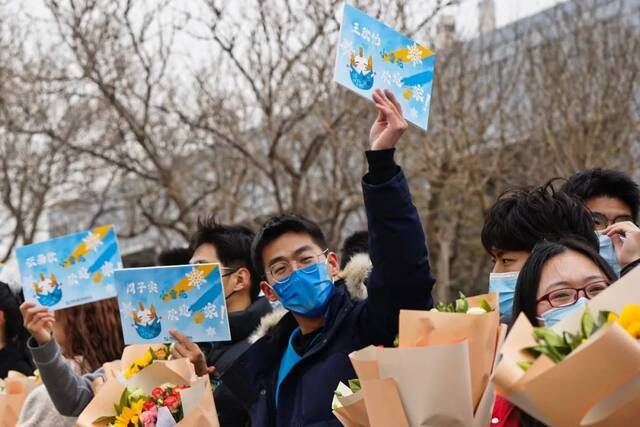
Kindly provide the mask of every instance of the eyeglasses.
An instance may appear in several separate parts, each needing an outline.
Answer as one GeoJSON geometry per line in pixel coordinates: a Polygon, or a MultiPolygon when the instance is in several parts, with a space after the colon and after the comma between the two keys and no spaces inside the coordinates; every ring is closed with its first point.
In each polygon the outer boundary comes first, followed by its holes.
{"type": "Polygon", "coordinates": [[[236,272],[241,268],[239,267],[237,268],[221,267],[220,266],[221,274],[222,272],[221,277],[225,277],[230,275],[236,272]],[[228,271],[225,273],[223,272],[228,271]]]}
{"type": "Polygon", "coordinates": [[[632,215],[620,215],[616,217],[612,220],[609,220],[608,217],[601,213],[597,212],[590,212],[595,225],[596,230],[603,230],[613,224],[627,221],[634,222],[632,215]]]}
{"type": "Polygon", "coordinates": [[[581,288],[567,288],[557,289],[546,294],[536,301],[538,303],[545,301],[549,303],[553,307],[560,307],[574,304],[578,299],[581,292],[584,294],[587,299],[591,299],[599,294],[609,286],[609,282],[605,280],[601,280],[596,282],[593,282],[581,288]]]}
{"type": "Polygon", "coordinates": [[[328,249],[326,249],[319,254],[301,254],[297,260],[284,260],[276,262],[269,267],[270,276],[278,283],[284,283],[295,270],[294,266],[306,273],[312,273],[316,272],[318,268],[317,265],[320,261],[322,257],[328,253],[328,249]]]}

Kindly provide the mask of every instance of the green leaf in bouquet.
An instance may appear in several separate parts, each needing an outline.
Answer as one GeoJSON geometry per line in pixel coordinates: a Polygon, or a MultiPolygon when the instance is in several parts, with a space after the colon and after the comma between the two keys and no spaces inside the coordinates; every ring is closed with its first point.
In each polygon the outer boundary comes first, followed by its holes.
{"type": "Polygon", "coordinates": [[[493,309],[489,303],[483,298],[480,303],[480,307],[488,313],[493,311],[493,309]]]}
{"type": "Polygon", "coordinates": [[[534,363],[531,361],[521,361],[523,362],[518,362],[518,364],[517,364],[522,370],[526,372],[532,365],[534,363]]]}
{"type": "Polygon", "coordinates": [[[122,393],[120,398],[119,403],[115,404],[114,407],[118,415],[122,413],[123,408],[127,407],[129,403],[129,396],[130,392],[129,392],[128,388],[125,388],[122,393]]]}
{"type": "Polygon", "coordinates": [[[156,360],[157,358],[157,357],[156,353],[152,347],[149,347],[149,351],[152,357],[152,360],[156,360]]]}
{"type": "Polygon", "coordinates": [[[351,379],[348,381],[348,385],[354,394],[355,393],[361,390],[361,386],[360,381],[359,379],[351,379]]]}
{"type": "Polygon", "coordinates": [[[396,338],[394,339],[393,346],[394,348],[398,348],[399,346],[399,335],[396,335],[396,338]]]}
{"type": "Polygon", "coordinates": [[[547,328],[543,327],[537,327],[533,329],[533,333],[534,337],[538,343],[543,343],[553,347],[563,348],[568,347],[563,338],[559,335],[553,331],[547,328]]]}
{"type": "Polygon", "coordinates": [[[441,302],[439,302],[436,306],[436,310],[439,312],[454,312],[454,309],[452,304],[445,304],[441,302]]]}
{"type": "Polygon", "coordinates": [[[583,341],[583,337],[579,334],[573,334],[566,331],[565,331],[563,335],[564,340],[568,345],[571,351],[575,350],[582,342],[583,341]]]}
{"type": "Polygon", "coordinates": [[[595,331],[595,322],[591,311],[586,307],[581,319],[581,328],[582,334],[584,338],[589,338],[595,331]]]}
{"type": "Polygon", "coordinates": [[[465,295],[461,292],[459,294],[460,298],[456,300],[456,307],[455,312],[460,313],[465,313],[467,312],[469,308],[469,304],[467,300],[465,295]]]}

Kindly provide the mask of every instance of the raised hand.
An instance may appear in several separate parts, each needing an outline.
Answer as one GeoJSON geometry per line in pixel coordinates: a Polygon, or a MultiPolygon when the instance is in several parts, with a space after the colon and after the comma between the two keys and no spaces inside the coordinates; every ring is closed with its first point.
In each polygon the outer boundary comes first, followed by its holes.
{"type": "Polygon", "coordinates": [[[619,223],[614,223],[601,232],[610,237],[613,243],[620,266],[622,267],[636,260],[640,259],[640,228],[630,221],[627,221],[619,223]]]}
{"type": "Polygon", "coordinates": [[[370,150],[382,150],[394,148],[402,135],[409,127],[402,114],[402,109],[398,101],[390,90],[383,91],[378,89],[373,92],[373,101],[378,111],[378,115],[371,128],[370,135],[370,150]]]}
{"type": "Polygon", "coordinates": [[[47,308],[46,307],[38,306],[32,301],[26,301],[19,307],[23,317],[24,326],[29,332],[40,346],[44,345],[50,341],[52,336],[55,319],[54,313],[47,308]]]}
{"type": "Polygon", "coordinates": [[[179,332],[175,330],[171,330],[170,333],[177,341],[174,347],[172,353],[175,358],[188,358],[194,366],[197,376],[209,375],[215,371],[215,367],[207,367],[206,357],[197,344],[193,343],[190,339],[179,332]]]}

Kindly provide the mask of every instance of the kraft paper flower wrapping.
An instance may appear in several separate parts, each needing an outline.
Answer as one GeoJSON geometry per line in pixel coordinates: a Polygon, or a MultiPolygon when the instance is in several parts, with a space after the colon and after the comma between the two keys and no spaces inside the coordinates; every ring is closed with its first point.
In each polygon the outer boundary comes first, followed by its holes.
{"type": "Polygon", "coordinates": [[[219,427],[217,413],[208,376],[197,377],[192,364],[186,358],[163,361],[155,361],[128,379],[124,378],[122,367],[127,367],[148,350],[149,345],[136,345],[125,348],[121,361],[111,362],[105,365],[105,382],[97,388],[95,397],[79,416],[77,425],[83,427],[103,425],[95,422],[102,417],[116,416],[114,404],[118,402],[125,387],[138,388],[148,395],[154,388],[166,383],[188,386],[190,388],[181,391],[181,396],[184,412],[184,418],[176,425],[181,426],[200,426],[219,427]]]}
{"type": "Polygon", "coordinates": [[[23,405],[28,395],[38,384],[36,380],[32,377],[28,377],[16,371],[10,371],[7,377],[4,381],[4,392],[0,394],[0,427],[12,427],[16,425],[23,405]]]}
{"type": "Polygon", "coordinates": [[[349,401],[339,399],[344,406],[334,413],[345,425],[382,426],[489,426],[494,398],[493,387],[489,380],[497,358],[497,351],[506,332],[506,327],[500,325],[495,293],[467,299],[471,307],[478,307],[483,298],[495,311],[481,314],[448,313],[429,311],[400,311],[399,348],[382,348],[371,346],[352,353],[350,357],[363,389],[349,401]],[[365,405],[368,423],[347,424],[344,420],[354,421],[361,408],[358,404],[361,399],[365,405]]]}
{"type": "MultiPolygon", "coordinates": [[[[640,416],[640,344],[617,323],[608,323],[557,364],[544,355],[535,359],[522,350],[536,344],[532,334],[533,327],[525,316],[521,314],[515,323],[502,349],[502,358],[493,377],[498,393],[544,423],[559,427],[570,426],[597,427],[604,426],[633,425],[640,416]],[[525,371],[518,365],[525,361],[533,361],[532,365],[525,371]]],[[[588,302],[587,307],[594,316],[602,310],[621,313],[625,305],[640,303],[640,269],[635,269],[588,302]]],[[[557,333],[569,332],[574,333],[579,330],[583,311],[577,311],[550,328],[557,333]]]]}

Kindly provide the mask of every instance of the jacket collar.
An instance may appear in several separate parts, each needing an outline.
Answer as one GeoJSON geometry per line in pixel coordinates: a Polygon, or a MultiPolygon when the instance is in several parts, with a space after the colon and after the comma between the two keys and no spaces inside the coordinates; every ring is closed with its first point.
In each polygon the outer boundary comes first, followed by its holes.
{"type": "Polygon", "coordinates": [[[238,312],[229,313],[229,325],[232,342],[242,341],[248,337],[256,328],[260,323],[261,319],[266,315],[272,311],[271,305],[267,299],[261,296],[246,309],[238,312]]]}

